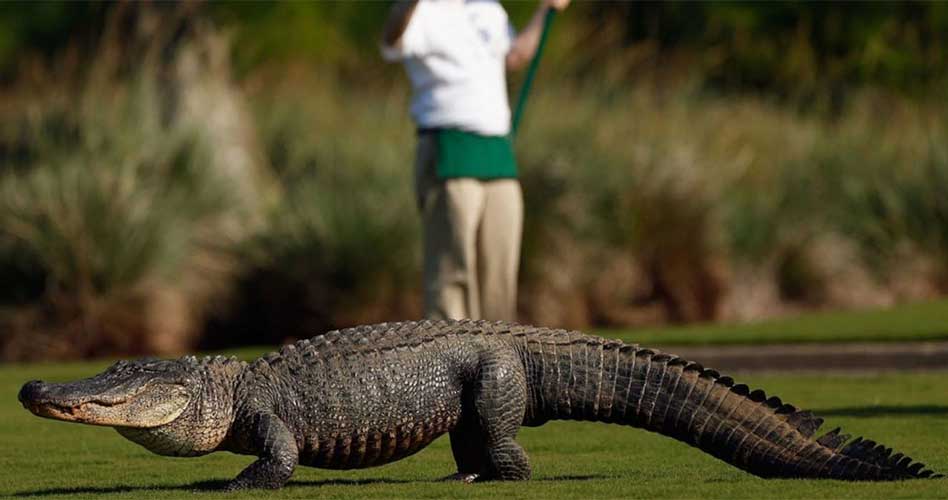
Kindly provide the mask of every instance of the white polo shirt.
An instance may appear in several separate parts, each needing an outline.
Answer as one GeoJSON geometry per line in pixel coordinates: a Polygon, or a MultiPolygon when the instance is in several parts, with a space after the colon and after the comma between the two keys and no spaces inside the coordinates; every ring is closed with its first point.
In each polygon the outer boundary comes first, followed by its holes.
{"type": "Polygon", "coordinates": [[[393,47],[382,47],[383,56],[390,61],[403,61],[413,87],[411,115],[420,128],[456,128],[485,135],[502,136],[510,132],[510,112],[506,85],[505,62],[514,34],[505,11],[496,0],[420,0],[399,43],[393,47]]]}

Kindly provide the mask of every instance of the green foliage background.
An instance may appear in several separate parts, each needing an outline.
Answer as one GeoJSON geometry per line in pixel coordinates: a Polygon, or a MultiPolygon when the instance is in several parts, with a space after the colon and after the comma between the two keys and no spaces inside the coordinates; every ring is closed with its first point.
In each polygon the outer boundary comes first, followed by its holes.
{"type": "MultiPolygon", "coordinates": [[[[579,71],[571,75],[595,77],[598,66],[629,47],[641,46],[640,64],[648,66],[666,65],[668,53],[683,54],[708,86],[721,89],[760,91],[793,97],[811,97],[814,92],[853,84],[878,84],[920,93],[943,81],[948,65],[948,7],[943,2],[905,1],[848,2],[844,1],[810,2],[778,1],[767,2],[677,1],[664,2],[630,1],[576,2],[558,24],[559,37],[565,39],[554,48],[554,59],[571,61],[579,71]]],[[[387,14],[389,2],[260,2],[220,1],[195,8],[207,11],[216,22],[235,30],[235,66],[241,76],[258,67],[303,58],[350,71],[350,76],[376,66],[378,32],[387,14]]],[[[0,66],[9,78],[24,51],[48,55],[78,39],[92,39],[112,3],[85,0],[73,2],[5,2],[0,8],[0,66]]],[[[532,2],[504,2],[517,25],[524,23],[535,7],[532,2]]]]}
{"type": "MultiPolygon", "coordinates": [[[[358,323],[420,316],[418,225],[412,178],[414,134],[408,113],[409,89],[401,68],[381,62],[377,41],[389,4],[384,2],[2,2],[0,12],[0,277],[8,284],[0,293],[0,358],[89,356],[109,352],[167,352],[237,343],[277,342],[358,323]]],[[[572,327],[617,327],[673,322],[756,319],[822,308],[876,307],[936,297],[948,291],[948,107],[945,102],[946,3],[927,2],[576,2],[558,18],[517,143],[526,208],[520,303],[521,321],[572,327]]],[[[522,25],[536,8],[534,2],[505,2],[515,24],[522,25]]]]}

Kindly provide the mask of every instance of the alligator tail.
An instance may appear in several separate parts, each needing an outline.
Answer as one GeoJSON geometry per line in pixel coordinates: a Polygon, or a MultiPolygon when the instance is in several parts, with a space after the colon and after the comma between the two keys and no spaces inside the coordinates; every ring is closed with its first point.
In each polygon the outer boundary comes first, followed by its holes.
{"type": "Polygon", "coordinates": [[[551,335],[532,339],[527,345],[534,361],[527,364],[528,378],[532,379],[532,401],[525,419],[525,425],[536,425],[550,419],[569,419],[608,422],[639,427],[675,438],[760,477],[771,478],[828,478],[848,480],[893,480],[940,477],[912,459],[873,441],[841,434],[839,428],[814,438],[824,420],[758,390],[754,390],[714,371],[672,355],[623,343],[559,331],[560,335],[551,335]]]}

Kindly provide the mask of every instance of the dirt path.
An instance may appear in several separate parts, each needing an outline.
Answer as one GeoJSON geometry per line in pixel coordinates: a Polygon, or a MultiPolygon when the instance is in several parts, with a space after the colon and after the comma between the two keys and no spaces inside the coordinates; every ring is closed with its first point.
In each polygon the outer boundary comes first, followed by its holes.
{"type": "Polygon", "coordinates": [[[800,344],[745,346],[669,346],[661,349],[723,372],[746,371],[852,370],[856,371],[899,370],[948,370],[948,342],[909,342],[905,343],[876,343],[800,344]]]}

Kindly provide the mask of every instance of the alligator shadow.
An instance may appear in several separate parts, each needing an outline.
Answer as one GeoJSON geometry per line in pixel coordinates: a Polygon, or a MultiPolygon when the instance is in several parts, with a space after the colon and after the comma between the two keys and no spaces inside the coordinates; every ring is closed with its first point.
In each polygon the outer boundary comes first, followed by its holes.
{"type": "Polygon", "coordinates": [[[942,415],[948,415],[948,406],[936,405],[889,406],[864,406],[854,407],[832,408],[817,410],[813,410],[813,414],[823,417],[861,417],[868,418],[873,417],[896,416],[922,416],[929,415],[933,416],[942,415]]]}
{"type": "MultiPolygon", "coordinates": [[[[178,485],[156,486],[122,486],[100,487],[72,487],[54,488],[32,491],[25,491],[14,493],[13,497],[20,498],[86,494],[104,494],[127,493],[155,491],[183,491],[199,493],[221,491],[228,482],[227,480],[207,480],[178,485]]],[[[400,484],[441,483],[441,480],[408,480],[377,478],[361,479],[341,479],[337,478],[321,480],[292,480],[283,487],[289,489],[304,487],[308,488],[330,486],[360,486],[378,484],[400,484]]],[[[608,478],[603,475],[564,475],[537,479],[533,481],[583,481],[608,478]]]]}
{"type": "MultiPolygon", "coordinates": [[[[54,488],[32,491],[15,492],[14,497],[37,497],[82,494],[98,494],[125,493],[155,491],[220,492],[228,482],[227,480],[207,480],[178,485],[156,486],[123,486],[101,487],[72,487],[54,488]]],[[[378,479],[328,479],[315,481],[291,481],[283,487],[290,489],[298,487],[313,487],[339,485],[399,484],[413,482],[406,480],[378,479]]]]}
{"type": "Polygon", "coordinates": [[[614,478],[615,476],[596,474],[590,475],[563,475],[541,478],[531,479],[532,482],[547,482],[570,481],[585,481],[607,479],[614,478]]]}

